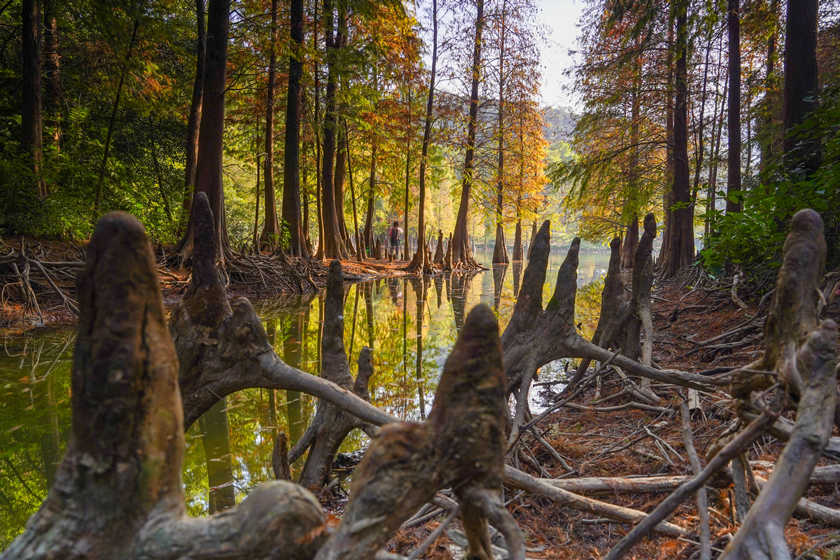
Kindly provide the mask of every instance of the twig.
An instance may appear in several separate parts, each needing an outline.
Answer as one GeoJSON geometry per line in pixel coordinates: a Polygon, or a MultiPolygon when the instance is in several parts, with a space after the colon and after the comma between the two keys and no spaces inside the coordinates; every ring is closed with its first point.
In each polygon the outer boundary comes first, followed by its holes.
{"type": "MultiPolygon", "coordinates": [[[[707,493],[705,487],[701,487],[697,493],[697,506],[700,525],[700,560],[710,560],[711,554],[710,522],[709,518],[707,493]]],[[[699,475],[702,470],[701,464],[693,442],[693,438],[690,417],[690,411],[685,401],[681,402],[682,430],[684,445],[693,471],[695,475],[699,475]]]]}
{"type": "Polygon", "coordinates": [[[751,423],[725,446],[720,450],[701,472],[682,485],[662,502],[612,549],[607,556],[605,560],[616,560],[628,552],[636,542],[646,535],[658,524],[666,519],[687,497],[695,492],[714,474],[764,432],[767,426],[772,423],[774,417],[767,413],[763,413],[751,423]]]}
{"type": "Polygon", "coordinates": [[[440,536],[446,528],[460,511],[460,507],[456,507],[450,511],[448,516],[408,555],[408,560],[415,560],[421,556],[429,546],[431,546],[440,536]]]}

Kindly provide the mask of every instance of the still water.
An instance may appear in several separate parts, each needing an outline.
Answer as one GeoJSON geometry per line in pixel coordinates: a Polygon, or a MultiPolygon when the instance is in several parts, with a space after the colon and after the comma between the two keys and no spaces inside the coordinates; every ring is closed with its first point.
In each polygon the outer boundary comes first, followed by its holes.
{"type": "MultiPolygon", "coordinates": [[[[522,277],[522,264],[518,263],[502,268],[489,269],[470,277],[404,278],[382,279],[345,286],[344,341],[354,375],[358,353],[363,346],[373,347],[374,374],[371,380],[372,403],[406,420],[421,420],[430,409],[440,371],[468,311],[479,303],[487,303],[497,312],[502,330],[509,320],[522,277]]],[[[0,370],[0,551],[22,530],[28,517],[35,512],[45,497],[66,446],[70,425],[70,374],[74,336],[73,329],[48,329],[1,336],[0,370]]],[[[291,448],[315,414],[315,399],[295,392],[255,389],[233,394],[206,413],[187,433],[183,479],[189,513],[200,516],[242,500],[256,484],[272,478],[271,458],[274,436],[280,429],[288,435],[291,448]]],[[[278,355],[291,364],[315,374],[320,370],[320,335],[323,318],[323,294],[254,302],[278,355]]],[[[580,257],[576,319],[584,336],[591,336],[597,319],[602,281],[609,259],[608,251],[582,251],[580,257]]],[[[543,301],[550,297],[562,254],[551,254],[543,301]]],[[[342,453],[360,449],[366,442],[366,435],[356,430],[343,442],[342,453]]],[[[543,381],[558,373],[564,364],[553,364],[540,372],[543,381]]]]}

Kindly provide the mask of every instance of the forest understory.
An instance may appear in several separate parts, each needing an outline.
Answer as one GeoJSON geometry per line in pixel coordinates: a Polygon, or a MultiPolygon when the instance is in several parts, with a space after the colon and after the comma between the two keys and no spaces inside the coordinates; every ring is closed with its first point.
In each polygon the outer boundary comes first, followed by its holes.
{"type": "MultiPolygon", "coordinates": [[[[536,425],[543,438],[554,448],[553,452],[530,435],[523,436],[536,461],[523,466],[532,475],[556,480],[584,478],[601,480],[588,491],[570,482],[568,489],[624,507],[649,512],[693,472],[685,447],[680,408],[686,391],[669,384],[654,384],[650,387],[663,399],[658,410],[639,408],[616,372],[606,373],[599,388],[593,383],[536,425]],[[668,477],[660,487],[641,491],[624,487],[634,480],[643,481],[652,477],[668,477]],[[618,476],[615,491],[602,488],[618,476]]],[[[655,338],[653,358],[658,367],[683,371],[723,372],[748,362],[761,354],[761,336],[769,298],[741,292],[738,303],[732,299],[731,278],[706,288],[685,284],[696,277],[696,269],[680,278],[659,283],[654,289],[652,303],[655,338]]],[[[511,491],[504,497],[526,536],[528,558],[551,559],[603,558],[630,529],[631,525],[561,505],[552,500],[524,492],[511,491]]],[[[840,476],[826,476],[810,486],[804,498],[834,510],[833,518],[813,518],[816,514],[797,511],[784,529],[794,559],[835,558],[840,551],[840,476]]],[[[657,535],[639,541],[628,557],[643,559],[700,559],[697,506],[690,498],[679,506],[669,521],[694,533],[686,536],[657,535]]],[[[716,452],[710,447],[723,436],[735,418],[729,403],[702,393],[690,415],[693,443],[703,462],[716,452]]],[[[721,554],[740,526],[730,472],[714,477],[708,498],[713,559],[721,554]]],[[[758,439],[749,449],[750,480],[767,480],[785,443],[767,434],[758,439]]],[[[396,540],[396,551],[406,555],[444,523],[445,512],[423,525],[401,530],[396,540]]],[[[452,523],[422,557],[443,560],[463,558],[458,529],[452,523]]],[[[548,408],[564,398],[550,384],[534,388],[548,408]]],[[[751,502],[759,490],[754,482],[749,489],[751,502]]],[[[333,507],[340,513],[342,501],[332,496],[333,507]]],[[[818,462],[829,474],[828,460],[818,462]]]]}

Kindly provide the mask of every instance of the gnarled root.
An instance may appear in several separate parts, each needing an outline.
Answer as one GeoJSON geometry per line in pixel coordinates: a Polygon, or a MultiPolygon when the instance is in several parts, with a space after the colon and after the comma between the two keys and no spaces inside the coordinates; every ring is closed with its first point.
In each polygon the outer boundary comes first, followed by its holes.
{"type": "Polygon", "coordinates": [[[518,400],[524,400],[523,385],[527,385],[537,368],[560,358],[581,358],[612,363],[632,375],[701,390],[712,390],[726,381],[713,379],[700,375],[683,372],[661,370],[640,363],[623,355],[614,353],[601,346],[583,339],[576,331],[574,324],[574,311],[579,244],[579,239],[574,240],[559,271],[554,292],[545,309],[542,308],[542,292],[550,248],[549,243],[549,222],[545,221],[534,238],[530,251],[530,257],[512,317],[502,337],[507,388],[508,392],[519,390],[518,400]]]}
{"type": "MultiPolygon", "coordinates": [[[[836,371],[837,325],[830,319],[817,326],[818,288],[826,251],[822,220],[816,212],[806,209],[795,214],[784,247],[784,257],[765,329],[765,354],[757,364],[761,369],[775,373],[787,391],[799,397],[796,421],[789,439],[771,475],[745,519],[735,538],[726,549],[721,558],[791,558],[784,536],[784,528],[806,488],[816,463],[828,443],[834,422],[837,378],[836,371]]],[[[763,377],[750,379],[735,372],[733,388],[741,396],[746,399],[752,391],[768,381],[763,377]]]]}
{"type": "Polygon", "coordinates": [[[475,558],[489,558],[489,538],[486,531],[486,518],[505,534],[513,560],[524,560],[524,543],[515,522],[504,509],[499,498],[503,476],[505,405],[505,393],[497,321],[488,306],[481,305],[472,310],[445,365],[430,416],[425,423],[394,423],[382,428],[355,472],[350,502],[340,525],[316,557],[320,560],[339,558],[349,560],[370,558],[417,508],[432,498],[439,489],[451,486],[463,502],[462,516],[470,545],[469,554],[475,558]]]}
{"type": "MultiPolygon", "coordinates": [[[[322,343],[322,377],[355,394],[364,400],[369,401],[368,385],[372,372],[371,350],[364,346],[359,355],[359,372],[354,384],[343,342],[344,327],[343,314],[344,291],[341,266],[338,261],[333,261],[330,266],[325,306],[325,321],[322,343]]],[[[314,419],[301,439],[301,444],[294,447],[289,458],[292,463],[309,448],[309,452],[299,480],[300,484],[311,489],[321,488],[326,482],[339,447],[349,432],[356,428],[366,428],[367,424],[327,401],[321,400],[314,419]]]]}
{"type": "Polygon", "coordinates": [[[266,558],[281,549],[287,558],[311,558],[321,541],[318,537],[304,543],[299,536],[312,533],[325,522],[320,506],[310,493],[289,483],[277,482],[259,488],[235,509],[206,519],[186,519],[181,475],[184,443],[180,396],[177,383],[178,361],[167,328],[151,250],[142,225],[129,215],[114,212],[100,219],[87,251],[87,263],[80,279],[80,320],[72,372],[72,439],[46,501],[1,558],[134,558],[139,559],[216,558],[224,551],[226,558],[266,558]]]}
{"type": "Polygon", "coordinates": [[[250,302],[241,297],[228,301],[215,262],[214,236],[204,232],[213,225],[212,213],[205,196],[198,193],[193,204],[193,219],[196,234],[191,284],[182,302],[174,308],[170,321],[170,329],[179,361],[179,382],[183,399],[184,423],[187,428],[203,413],[222,397],[246,388],[282,389],[306,392],[336,404],[365,421],[380,423],[391,421],[390,416],[374,408],[351,391],[329,380],[317,377],[287,365],[276,355],[250,302]]]}

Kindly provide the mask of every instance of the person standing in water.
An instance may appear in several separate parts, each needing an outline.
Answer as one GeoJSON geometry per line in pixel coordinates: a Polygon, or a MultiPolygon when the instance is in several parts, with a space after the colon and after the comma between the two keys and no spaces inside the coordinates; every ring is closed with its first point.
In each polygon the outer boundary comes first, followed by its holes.
{"type": "Polygon", "coordinates": [[[388,230],[389,258],[394,259],[398,259],[400,254],[400,248],[403,231],[399,226],[399,222],[395,220],[392,225],[388,230]]]}

